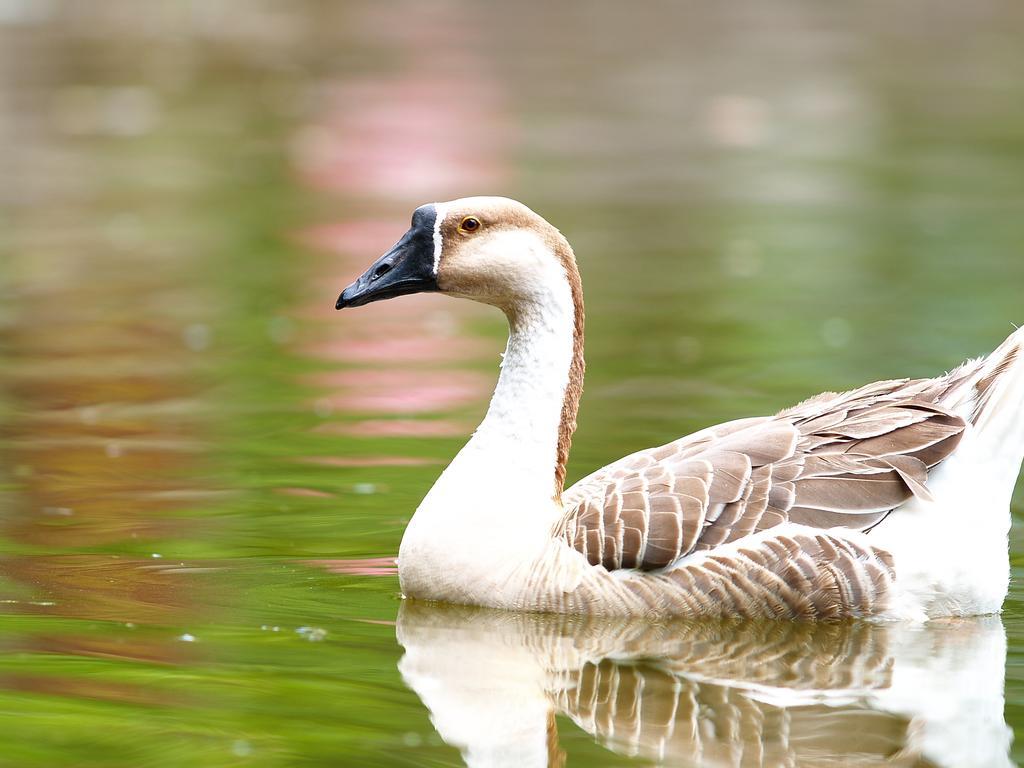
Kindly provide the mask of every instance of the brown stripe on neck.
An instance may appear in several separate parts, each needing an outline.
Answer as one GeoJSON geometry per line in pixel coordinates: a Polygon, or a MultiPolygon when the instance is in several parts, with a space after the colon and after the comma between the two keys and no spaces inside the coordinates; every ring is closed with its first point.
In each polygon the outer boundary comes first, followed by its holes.
{"type": "Polygon", "coordinates": [[[569,284],[573,303],[574,316],[573,337],[573,352],[559,425],[555,474],[554,498],[559,501],[564,488],[567,463],[573,435],[577,426],[577,415],[583,388],[585,366],[584,355],[584,327],[585,317],[582,285],[572,248],[564,238],[559,234],[551,243],[553,252],[558,256],[565,270],[569,284]]]}

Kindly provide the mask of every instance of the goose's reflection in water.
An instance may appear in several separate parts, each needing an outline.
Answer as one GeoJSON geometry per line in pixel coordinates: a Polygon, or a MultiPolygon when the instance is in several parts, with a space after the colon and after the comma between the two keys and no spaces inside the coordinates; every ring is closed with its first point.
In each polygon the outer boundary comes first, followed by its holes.
{"type": "Polygon", "coordinates": [[[404,680],[423,700],[442,739],[460,749],[468,766],[560,766],[567,758],[559,743],[555,714],[565,715],[612,752],[665,764],[688,766],[1008,766],[1011,732],[1002,715],[1006,641],[1001,619],[993,616],[914,626],[855,622],[829,625],[739,621],[676,621],[656,624],[636,620],[521,614],[405,602],[399,613],[396,636],[406,652],[398,665],[404,680]]]}

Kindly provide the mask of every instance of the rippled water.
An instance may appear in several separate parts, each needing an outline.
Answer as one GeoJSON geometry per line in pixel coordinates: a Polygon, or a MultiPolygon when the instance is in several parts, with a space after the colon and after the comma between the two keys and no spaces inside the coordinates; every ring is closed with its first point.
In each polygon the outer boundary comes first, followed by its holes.
{"type": "Polygon", "coordinates": [[[1022,316],[1024,217],[1024,12],[1012,2],[829,6],[809,2],[525,4],[236,1],[155,3],[2,0],[0,25],[0,766],[572,764],[785,765],[1004,765],[1024,755],[1012,734],[1024,727],[1024,543],[1016,526],[1010,536],[1016,578],[1003,616],[917,628],[680,622],[657,625],[532,617],[401,603],[392,561],[409,514],[484,411],[505,331],[494,312],[435,296],[411,297],[336,316],[337,291],[400,235],[415,204],[484,191],[518,196],[559,226],[576,246],[587,292],[588,378],[569,479],[629,452],[728,418],[771,412],[814,393],[890,376],[933,374],[993,347],[1022,316]]]}

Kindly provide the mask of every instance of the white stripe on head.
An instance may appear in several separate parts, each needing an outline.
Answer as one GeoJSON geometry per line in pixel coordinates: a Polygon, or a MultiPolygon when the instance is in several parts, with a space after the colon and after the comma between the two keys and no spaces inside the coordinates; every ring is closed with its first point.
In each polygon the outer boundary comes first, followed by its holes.
{"type": "Polygon", "coordinates": [[[434,203],[435,213],[435,219],[433,233],[433,242],[434,248],[433,257],[434,261],[433,266],[433,275],[436,277],[438,273],[442,249],[442,243],[441,226],[446,216],[447,208],[447,203],[434,203]]]}

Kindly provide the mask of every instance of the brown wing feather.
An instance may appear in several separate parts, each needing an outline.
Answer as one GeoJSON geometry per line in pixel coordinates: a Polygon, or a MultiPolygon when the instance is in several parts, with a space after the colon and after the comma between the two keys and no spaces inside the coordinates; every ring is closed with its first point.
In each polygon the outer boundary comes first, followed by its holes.
{"type": "Polygon", "coordinates": [[[692,552],[706,550],[789,521],[823,529],[840,526],[863,531],[878,523],[888,512],[913,497],[931,498],[926,485],[929,470],[955,450],[966,426],[963,419],[932,401],[942,389],[932,380],[878,382],[848,393],[821,395],[775,416],[730,422],[659,447],[631,455],[583,479],[564,494],[567,512],[556,532],[597,566],[657,570],[692,552]]]}

